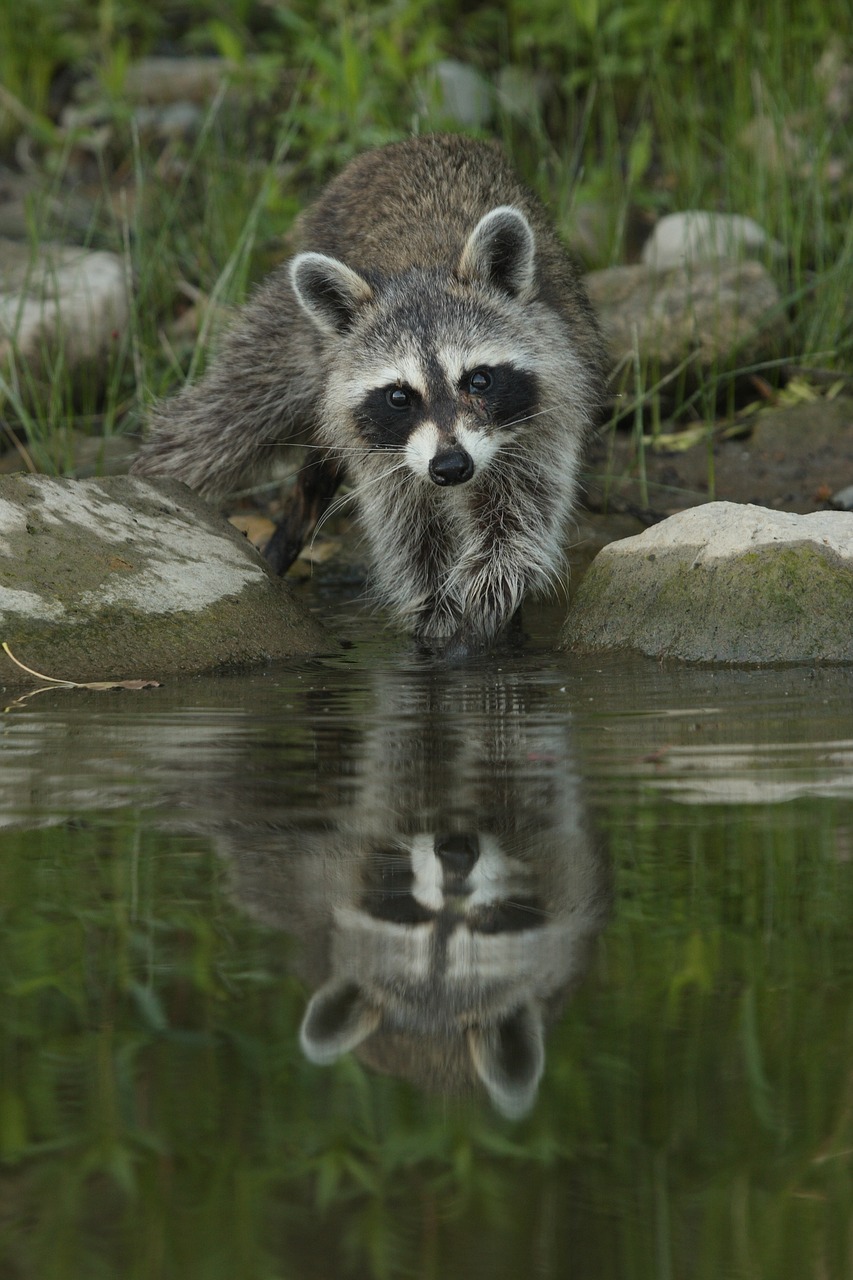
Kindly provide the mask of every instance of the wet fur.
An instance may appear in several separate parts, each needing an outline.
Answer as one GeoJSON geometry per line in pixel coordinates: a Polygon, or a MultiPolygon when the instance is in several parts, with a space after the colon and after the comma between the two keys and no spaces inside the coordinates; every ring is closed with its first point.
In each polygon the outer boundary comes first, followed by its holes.
{"type": "MultiPolygon", "coordinates": [[[[575,500],[579,459],[600,407],[604,361],[600,335],[581,284],[539,203],[520,183],[497,147],[456,136],[430,136],[371,151],[353,161],[302,217],[298,235],[304,252],[270,276],[246,306],[203,379],[156,409],[134,471],[178,478],[215,500],[281,461],[283,446],[307,445],[305,468],[322,468],[324,483],[312,484],[328,504],[343,463],[370,546],[376,592],[402,624],[428,647],[465,649],[489,643],[504,629],[529,589],[546,589],[561,572],[565,528],[575,500]],[[365,399],[392,384],[419,387],[426,425],[416,439],[393,442],[365,420],[365,399]],[[480,365],[503,370],[504,408],[522,395],[526,376],[537,395],[514,420],[501,420],[501,404],[466,390],[465,377],[480,365]],[[476,457],[473,477],[441,488],[427,474],[431,449],[443,453],[460,447],[476,457]]],[[[310,506],[273,540],[271,558],[281,572],[321,511],[310,506]]]]}

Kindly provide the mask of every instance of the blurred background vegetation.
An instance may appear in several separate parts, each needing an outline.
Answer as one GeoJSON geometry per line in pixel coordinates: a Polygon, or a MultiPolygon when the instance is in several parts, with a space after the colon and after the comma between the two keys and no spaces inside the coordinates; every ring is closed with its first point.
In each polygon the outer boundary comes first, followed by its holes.
{"type": "Polygon", "coordinates": [[[786,248],[776,273],[792,320],[795,357],[836,368],[849,364],[853,327],[848,301],[853,273],[853,148],[851,68],[841,34],[849,29],[850,0],[761,0],[519,0],[500,6],[427,0],[291,0],[181,0],[24,0],[0,6],[0,163],[32,180],[28,219],[32,239],[65,235],[122,253],[134,288],[131,328],[112,354],[108,386],[81,398],[80,387],[56,375],[47,394],[20,375],[5,388],[7,413],[23,421],[31,440],[72,417],[105,433],[136,428],[148,398],[166,392],[200,364],[222,311],[287,252],[287,232],[296,213],[329,175],[359,149],[420,131],[448,127],[502,138],[519,168],[555,212],[560,229],[589,269],[631,260],[656,217],[673,210],[699,208],[751,215],[786,248]],[[190,60],[218,59],[177,105],[158,103],[150,57],[190,60]]]}

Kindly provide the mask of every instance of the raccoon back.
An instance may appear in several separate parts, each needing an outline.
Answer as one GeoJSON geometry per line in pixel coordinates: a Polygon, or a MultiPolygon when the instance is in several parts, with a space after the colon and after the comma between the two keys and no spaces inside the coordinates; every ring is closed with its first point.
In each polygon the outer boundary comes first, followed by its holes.
{"type": "Polygon", "coordinates": [[[333,256],[368,278],[402,274],[412,267],[454,269],[470,233],[481,217],[500,205],[513,205],[523,211],[535,231],[539,297],[570,322],[574,337],[591,363],[600,363],[599,330],[575,268],[537,197],[519,179],[498,144],[478,141],[458,135],[427,135],[387,145],[356,157],[301,216],[299,226],[300,247],[333,256]]]}

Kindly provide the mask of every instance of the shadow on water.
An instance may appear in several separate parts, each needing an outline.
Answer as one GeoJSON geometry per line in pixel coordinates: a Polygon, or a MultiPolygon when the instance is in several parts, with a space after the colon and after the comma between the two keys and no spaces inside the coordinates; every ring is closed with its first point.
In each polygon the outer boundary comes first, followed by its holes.
{"type": "Polygon", "coordinates": [[[579,661],[547,650],[555,619],[540,613],[526,648],[448,667],[423,662],[371,632],[336,659],[180,684],[143,694],[53,693],[10,707],[0,724],[0,873],[3,1035],[0,1090],[0,1278],[187,1277],[192,1280],[349,1276],[848,1277],[853,1269],[853,678],[843,670],[713,671],[618,658],[579,661]]]}

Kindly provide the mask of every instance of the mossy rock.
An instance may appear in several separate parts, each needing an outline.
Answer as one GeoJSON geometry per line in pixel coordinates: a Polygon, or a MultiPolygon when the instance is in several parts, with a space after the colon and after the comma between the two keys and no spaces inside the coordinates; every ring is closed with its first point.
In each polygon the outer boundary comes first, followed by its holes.
{"type": "MultiPolygon", "coordinates": [[[[150,678],[336,651],[336,643],[297,602],[288,585],[275,578],[249,542],[201,499],[179,482],[152,482],[123,477],[78,481],[38,476],[0,476],[0,640],[7,642],[19,660],[52,676],[79,681],[150,678]]],[[[27,678],[0,654],[0,681],[7,686],[27,678]]]]}
{"type": "Polygon", "coordinates": [[[564,647],[584,652],[628,648],[653,656],[722,663],[853,662],[853,514],[832,512],[800,516],[745,504],[713,503],[680,514],[635,537],[610,544],[598,554],[574,597],[562,640],[564,647]]]}

